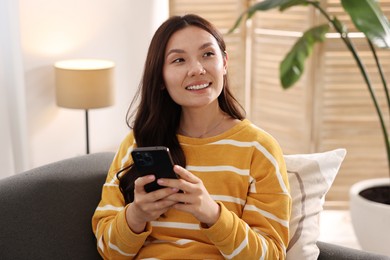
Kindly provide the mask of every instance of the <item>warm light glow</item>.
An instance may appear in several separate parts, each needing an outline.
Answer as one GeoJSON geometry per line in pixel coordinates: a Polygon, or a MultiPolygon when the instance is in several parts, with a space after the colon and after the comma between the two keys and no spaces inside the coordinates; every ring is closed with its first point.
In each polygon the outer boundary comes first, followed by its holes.
{"type": "Polygon", "coordinates": [[[112,68],[114,67],[114,63],[112,61],[95,59],[74,59],[72,60],[67,60],[56,62],[54,66],[57,68],[63,69],[80,70],[95,70],[112,68]]]}
{"type": "Polygon", "coordinates": [[[66,60],[57,62],[54,64],[56,76],[56,97],[57,105],[61,107],[81,109],[86,109],[106,107],[112,105],[114,102],[114,86],[113,79],[114,62],[106,60],[88,59],[78,59],[74,60],[66,60]]]}

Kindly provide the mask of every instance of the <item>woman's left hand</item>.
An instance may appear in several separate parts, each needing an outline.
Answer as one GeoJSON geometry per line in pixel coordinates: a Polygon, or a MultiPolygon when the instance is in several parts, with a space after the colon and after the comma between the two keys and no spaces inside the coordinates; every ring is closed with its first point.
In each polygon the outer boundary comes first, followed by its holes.
{"type": "Polygon", "coordinates": [[[177,179],[159,179],[158,183],[163,186],[175,188],[183,191],[183,193],[175,193],[166,198],[167,199],[179,202],[172,207],[178,210],[186,212],[191,214],[202,223],[203,223],[210,227],[217,221],[220,215],[220,207],[211,197],[204,185],[201,179],[182,167],[175,165],[174,168],[175,173],[181,178],[177,179]]]}

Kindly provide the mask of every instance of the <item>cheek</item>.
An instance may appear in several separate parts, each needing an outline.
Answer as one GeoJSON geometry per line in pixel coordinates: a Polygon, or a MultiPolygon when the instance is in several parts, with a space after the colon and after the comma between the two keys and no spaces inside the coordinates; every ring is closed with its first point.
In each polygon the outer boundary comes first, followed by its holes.
{"type": "Polygon", "coordinates": [[[164,80],[165,86],[169,94],[172,96],[172,94],[176,91],[174,90],[178,84],[178,80],[173,76],[164,76],[164,80]]]}
{"type": "Polygon", "coordinates": [[[166,90],[172,99],[177,103],[177,88],[180,88],[180,84],[179,77],[173,73],[169,73],[168,71],[164,71],[163,74],[165,86],[166,90]]]}
{"type": "Polygon", "coordinates": [[[167,89],[166,90],[171,98],[176,104],[181,105],[182,101],[181,103],[182,98],[180,97],[183,96],[179,94],[175,89],[167,87],[167,89]]]}
{"type": "Polygon", "coordinates": [[[226,70],[222,59],[221,59],[216,62],[215,62],[208,64],[209,71],[213,71],[212,72],[216,78],[220,79],[226,74],[226,70]]]}
{"type": "Polygon", "coordinates": [[[224,66],[221,64],[217,64],[219,65],[216,65],[213,69],[215,77],[219,82],[219,83],[222,87],[225,77],[226,74],[224,66]]]}
{"type": "Polygon", "coordinates": [[[179,71],[168,68],[164,68],[163,71],[163,76],[164,82],[167,88],[174,86],[178,84],[179,78],[178,72],[179,71]]]}

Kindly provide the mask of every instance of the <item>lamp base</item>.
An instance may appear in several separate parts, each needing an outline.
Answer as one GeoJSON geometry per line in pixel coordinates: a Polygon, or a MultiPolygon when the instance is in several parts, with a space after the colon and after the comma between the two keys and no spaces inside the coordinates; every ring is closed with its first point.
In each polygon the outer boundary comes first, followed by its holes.
{"type": "Polygon", "coordinates": [[[86,124],[86,154],[89,154],[90,153],[89,146],[89,124],[88,109],[85,110],[86,124]]]}

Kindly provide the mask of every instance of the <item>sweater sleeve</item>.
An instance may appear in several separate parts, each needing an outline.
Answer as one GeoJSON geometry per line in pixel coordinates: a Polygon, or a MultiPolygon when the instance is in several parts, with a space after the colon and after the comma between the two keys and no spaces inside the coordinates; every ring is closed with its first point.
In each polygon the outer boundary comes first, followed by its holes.
{"type": "Polygon", "coordinates": [[[127,224],[125,213],[127,208],[122,194],[119,188],[119,181],[117,177],[118,171],[131,164],[131,158],[130,153],[133,147],[133,139],[132,134],[129,134],[122,143],[111,165],[105,182],[103,186],[101,200],[92,218],[92,228],[97,240],[97,248],[101,256],[105,259],[132,259],[138,252],[151,232],[151,227],[148,225],[145,232],[137,234],[132,231],[127,224]]]}
{"type": "Polygon", "coordinates": [[[289,188],[287,174],[283,155],[276,141],[271,138],[265,145],[258,148],[254,152],[250,169],[250,174],[251,182],[242,216],[237,216],[234,212],[230,211],[220,202],[221,214],[217,222],[211,228],[201,228],[205,234],[219,249],[222,255],[227,259],[285,259],[288,242],[289,233],[289,222],[291,207],[291,198],[289,194],[289,188]]]}

